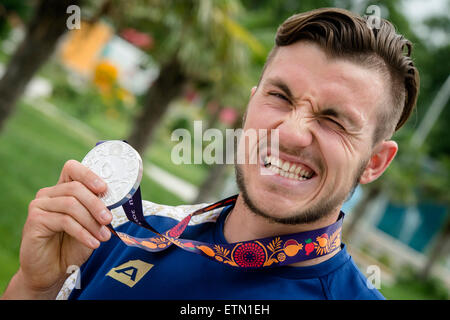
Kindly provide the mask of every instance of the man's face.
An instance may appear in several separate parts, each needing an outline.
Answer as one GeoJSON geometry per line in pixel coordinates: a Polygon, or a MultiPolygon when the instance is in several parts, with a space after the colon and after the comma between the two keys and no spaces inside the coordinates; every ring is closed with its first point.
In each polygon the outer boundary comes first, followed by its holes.
{"type": "MultiPolygon", "coordinates": [[[[384,83],[380,74],[372,70],[342,59],[329,59],[321,48],[308,42],[298,42],[290,46],[280,47],[266,69],[258,87],[253,90],[248,106],[244,130],[254,129],[277,129],[279,134],[279,150],[277,158],[271,156],[272,150],[259,150],[261,163],[236,165],[238,183],[247,205],[256,213],[282,223],[299,223],[314,222],[328,214],[338,211],[349,194],[357,184],[372,155],[372,137],[377,119],[376,114],[384,98],[384,83]],[[263,157],[267,153],[269,158],[263,157]]],[[[247,154],[255,152],[257,144],[246,149],[247,154]]]]}

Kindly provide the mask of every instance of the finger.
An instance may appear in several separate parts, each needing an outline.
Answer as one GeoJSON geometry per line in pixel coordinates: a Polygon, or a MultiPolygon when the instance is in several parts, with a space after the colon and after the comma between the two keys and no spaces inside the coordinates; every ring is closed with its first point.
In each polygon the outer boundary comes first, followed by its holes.
{"type": "Polygon", "coordinates": [[[74,219],[70,215],[52,212],[48,212],[41,209],[37,209],[37,213],[39,214],[40,218],[40,225],[44,227],[50,231],[50,233],[57,233],[64,232],[71,236],[86,246],[92,249],[95,249],[99,247],[100,243],[89,231],[84,228],[74,219]]]}
{"type": "Polygon", "coordinates": [[[43,198],[36,200],[37,207],[45,211],[49,212],[53,212],[62,213],[70,216],[78,222],[81,226],[89,231],[91,235],[95,236],[98,240],[102,241],[106,241],[110,239],[111,234],[107,227],[103,226],[97,222],[85,207],[75,198],[71,196],[63,196],[65,197],[51,198],[43,198]]]}
{"type": "Polygon", "coordinates": [[[56,186],[40,189],[36,196],[37,199],[42,198],[53,198],[71,196],[77,199],[98,222],[105,225],[110,223],[112,220],[112,215],[105,205],[102,200],[84,185],[80,182],[76,181],[66,182],[68,183],[57,184],[56,186]]]}
{"type": "Polygon", "coordinates": [[[107,187],[106,183],[96,174],[91,170],[79,162],[75,160],[68,160],[65,164],[61,172],[58,184],[66,182],[74,181],[78,181],[82,183],[87,187],[93,192],[97,194],[102,193],[106,191],[107,187]]]}

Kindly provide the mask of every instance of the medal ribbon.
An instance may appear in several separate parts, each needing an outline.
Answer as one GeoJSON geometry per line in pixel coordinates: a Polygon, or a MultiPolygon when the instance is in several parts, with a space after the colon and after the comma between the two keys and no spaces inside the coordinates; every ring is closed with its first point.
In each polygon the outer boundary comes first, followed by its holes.
{"type": "Polygon", "coordinates": [[[192,212],[166,232],[161,233],[148,224],[143,215],[140,187],[134,195],[123,207],[128,219],[134,223],[151,231],[158,236],[147,238],[137,238],[124,233],[115,231],[111,225],[107,227],[128,246],[136,247],[151,252],[163,251],[173,244],[186,251],[199,254],[218,262],[236,267],[251,268],[256,268],[286,265],[326,255],[340,248],[341,240],[341,229],[344,216],[342,212],[336,222],[324,228],[293,234],[228,244],[213,244],[192,240],[180,238],[192,217],[215,209],[227,206],[234,206],[237,196],[235,195],[192,212]]]}
{"type": "Polygon", "coordinates": [[[112,233],[119,238],[128,246],[135,247],[151,252],[158,252],[166,249],[173,244],[186,251],[202,255],[214,261],[235,267],[246,268],[253,268],[270,267],[286,265],[315,258],[329,254],[340,248],[341,242],[341,232],[344,215],[342,211],[337,221],[329,226],[309,231],[292,234],[233,243],[215,244],[180,238],[193,216],[208,212],[215,209],[230,206],[234,206],[238,195],[232,196],[194,211],[179,222],[172,228],[162,234],[146,222],[143,212],[140,186],[130,200],[122,205],[128,220],[140,226],[149,230],[158,236],[147,238],[138,238],[115,230],[111,225],[107,226],[112,233]]]}

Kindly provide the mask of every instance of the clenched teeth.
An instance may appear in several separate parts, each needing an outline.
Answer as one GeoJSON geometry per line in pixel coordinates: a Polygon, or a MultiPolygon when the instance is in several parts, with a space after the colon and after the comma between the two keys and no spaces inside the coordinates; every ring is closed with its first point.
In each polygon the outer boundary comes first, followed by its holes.
{"type": "Polygon", "coordinates": [[[282,160],[276,157],[271,155],[265,157],[264,162],[265,167],[277,174],[287,178],[301,180],[299,181],[307,180],[313,176],[314,172],[311,170],[306,168],[301,165],[292,163],[288,161],[282,160]]]}

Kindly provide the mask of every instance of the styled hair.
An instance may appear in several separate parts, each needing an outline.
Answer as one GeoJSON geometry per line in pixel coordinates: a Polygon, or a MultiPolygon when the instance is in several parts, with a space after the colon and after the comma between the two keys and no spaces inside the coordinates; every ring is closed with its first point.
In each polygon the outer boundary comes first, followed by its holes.
{"type": "Polygon", "coordinates": [[[334,8],[321,8],[292,16],[279,26],[275,40],[275,44],[268,56],[262,74],[275,55],[279,47],[287,46],[300,41],[310,41],[320,46],[330,58],[344,58],[368,68],[381,72],[390,82],[387,86],[390,91],[390,102],[378,115],[378,123],[374,133],[374,143],[392,134],[404,125],[411,114],[417,101],[419,86],[419,73],[411,58],[412,43],[401,35],[396,33],[395,27],[387,20],[379,18],[378,24],[373,27],[367,22],[368,17],[362,17],[344,9],[334,8]]]}

